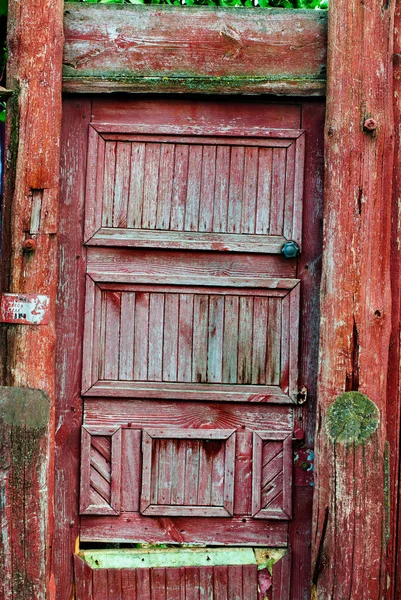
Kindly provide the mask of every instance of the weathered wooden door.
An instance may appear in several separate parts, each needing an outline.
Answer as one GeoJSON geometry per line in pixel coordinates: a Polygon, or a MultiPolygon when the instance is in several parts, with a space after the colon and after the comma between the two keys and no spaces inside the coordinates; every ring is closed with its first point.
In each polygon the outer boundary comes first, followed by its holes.
{"type": "MultiPolygon", "coordinates": [[[[80,556],[75,559],[76,599],[101,598],[251,600],[262,598],[301,600],[308,597],[311,484],[311,445],[316,372],[317,296],[320,252],[322,103],[168,99],[71,100],[65,102],[60,299],[60,418],[71,418],[71,436],[58,441],[59,462],[65,467],[58,475],[57,510],[67,529],[59,550],[71,554],[72,537],[80,536],[80,556]],[[206,549],[185,551],[189,545],[206,549]]],[[[66,581],[68,569],[58,576],[66,581]]]]}

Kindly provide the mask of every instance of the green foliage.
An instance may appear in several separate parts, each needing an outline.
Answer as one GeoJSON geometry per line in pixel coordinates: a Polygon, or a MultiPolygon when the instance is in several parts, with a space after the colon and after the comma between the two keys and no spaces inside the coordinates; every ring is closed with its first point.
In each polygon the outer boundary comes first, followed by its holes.
{"type": "MultiPolygon", "coordinates": [[[[328,7],[328,0],[65,0],[68,1],[81,1],[93,3],[112,4],[125,4],[148,5],[150,4],[192,6],[210,6],[233,7],[250,7],[273,8],[304,9],[319,9],[326,10],[328,7]]],[[[0,0],[0,3],[4,1],[0,0]]]]}

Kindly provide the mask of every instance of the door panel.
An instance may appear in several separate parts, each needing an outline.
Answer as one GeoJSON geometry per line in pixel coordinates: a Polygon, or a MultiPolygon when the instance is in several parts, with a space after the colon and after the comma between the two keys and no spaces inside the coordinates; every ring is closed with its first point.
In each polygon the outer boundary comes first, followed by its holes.
{"type": "MultiPolygon", "coordinates": [[[[320,236],[312,241],[319,213],[320,191],[315,187],[316,204],[311,191],[319,162],[315,144],[317,127],[310,111],[304,121],[302,104],[174,99],[129,100],[95,98],[91,103],[91,123],[82,122],[79,152],[86,155],[87,170],[70,151],[71,133],[65,134],[67,180],[62,211],[62,237],[66,248],[61,273],[84,251],[86,288],[85,307],[74,313],[74,306],[83,306],[65,280],[60,294],[67,299],[60,339],[64,339],[61,381],[83,363],[81,397],[74,386],[70,410],[64,382],[59,395],[68,410],[77,411],[74,424],[80,424],[79,410],[83,406],[81,441],[80,541],[88,548],[97,543],[229,546],[277,549],[280,559],[273,567],[273,588],[270,573],[264,568],[257,575],[257,585],[267,598],[289,598],[291,559],[308,573],[308,529],[311,489],[292,487],[293,429],[313,420],[297,402],[299,389],[304,382],[313,389],[313,358],[317,327],[311,316],[316,305],[318,272],[314,262],[320,236]],[[304,247],[301,259],[285,259],[281,254],[282,243],[292,239],[304,247]],[[306,222],[302,225],[304,160],[307,166],[306,222]],[[80,226],[74,225],[70,210],[77,210],[80,226]],[[70,338],[65,323],[78,323],[70,338]],[[69,184],[80,174],[78,191],[69,184]],[[74,242],[67,241],[69,228],[74,231],[74,242]],[[85,320],[84,336],[79,336],[83,316],[85,320]],[[281,559],[291,539],[292,549],[281,559]],[[85,174],[85,198],[81,174],[85,174]],[[88,151],[84,141],[89,131],[88,151]],[[84,220],[85,234],[79,232],[84,220]]],[[[110,594],[120,576],[115,569],[98,570],[94,578],[83,569],[88,580],[108,582],[110,594]]],[[[296,567],[293,599],[307,598],[308,577],[296,567]]],[[[58,462],[68,468],[61,450],[70,438],[63,437],[64,425],[60,420],[58,462]]],[[[171,569],[154,575],[159,590],[171,579],[171,569]]],[[[80,131],[78,118],[65,125],[65,131],[80,131]]],[[[78,265],[76,287],[82,290],[82,262],[78,265]]],[[[77,510],[72,499],[64,510],[66,515],[77,510]]],[[[73,115],[75,100],[67,101],[67,113],[73,115]]],[[[76,526],[70,519],[71,541],[76,526]]],[[[224,578],[233,568],[226,565],[224,578]]],[[[165,593],[175,596],[167,585],[165,593]]]]}

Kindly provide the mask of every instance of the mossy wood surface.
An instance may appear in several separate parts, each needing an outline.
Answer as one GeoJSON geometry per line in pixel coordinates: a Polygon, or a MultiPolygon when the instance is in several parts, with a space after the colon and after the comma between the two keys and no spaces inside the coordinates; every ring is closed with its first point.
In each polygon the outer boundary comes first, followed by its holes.
{"type": "Polygon", "coordinates": [[[327,14],[323,11],[273,9],[257,10],[191,7],[193,8],[116,5],[83,5],[70,3],[65,6],[64,16],[65,42],[63,64],[63,89],[67,92],[108,92],[119,91],[207,93],[268,93],[304,96],[325,95],[326,40],[327,14]]]}

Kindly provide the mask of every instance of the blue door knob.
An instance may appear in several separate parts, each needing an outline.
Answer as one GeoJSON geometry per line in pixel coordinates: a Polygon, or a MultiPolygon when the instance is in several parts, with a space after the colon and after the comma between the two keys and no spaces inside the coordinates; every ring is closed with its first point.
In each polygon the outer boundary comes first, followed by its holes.
{"type": "Polygon", "coordinates": [[[287,241],[289,242],[285,242],[281,250],[281,253],[287,258],[296,258],[300,253],[300,249],[298,245],[295,241],[287,241]]]}

